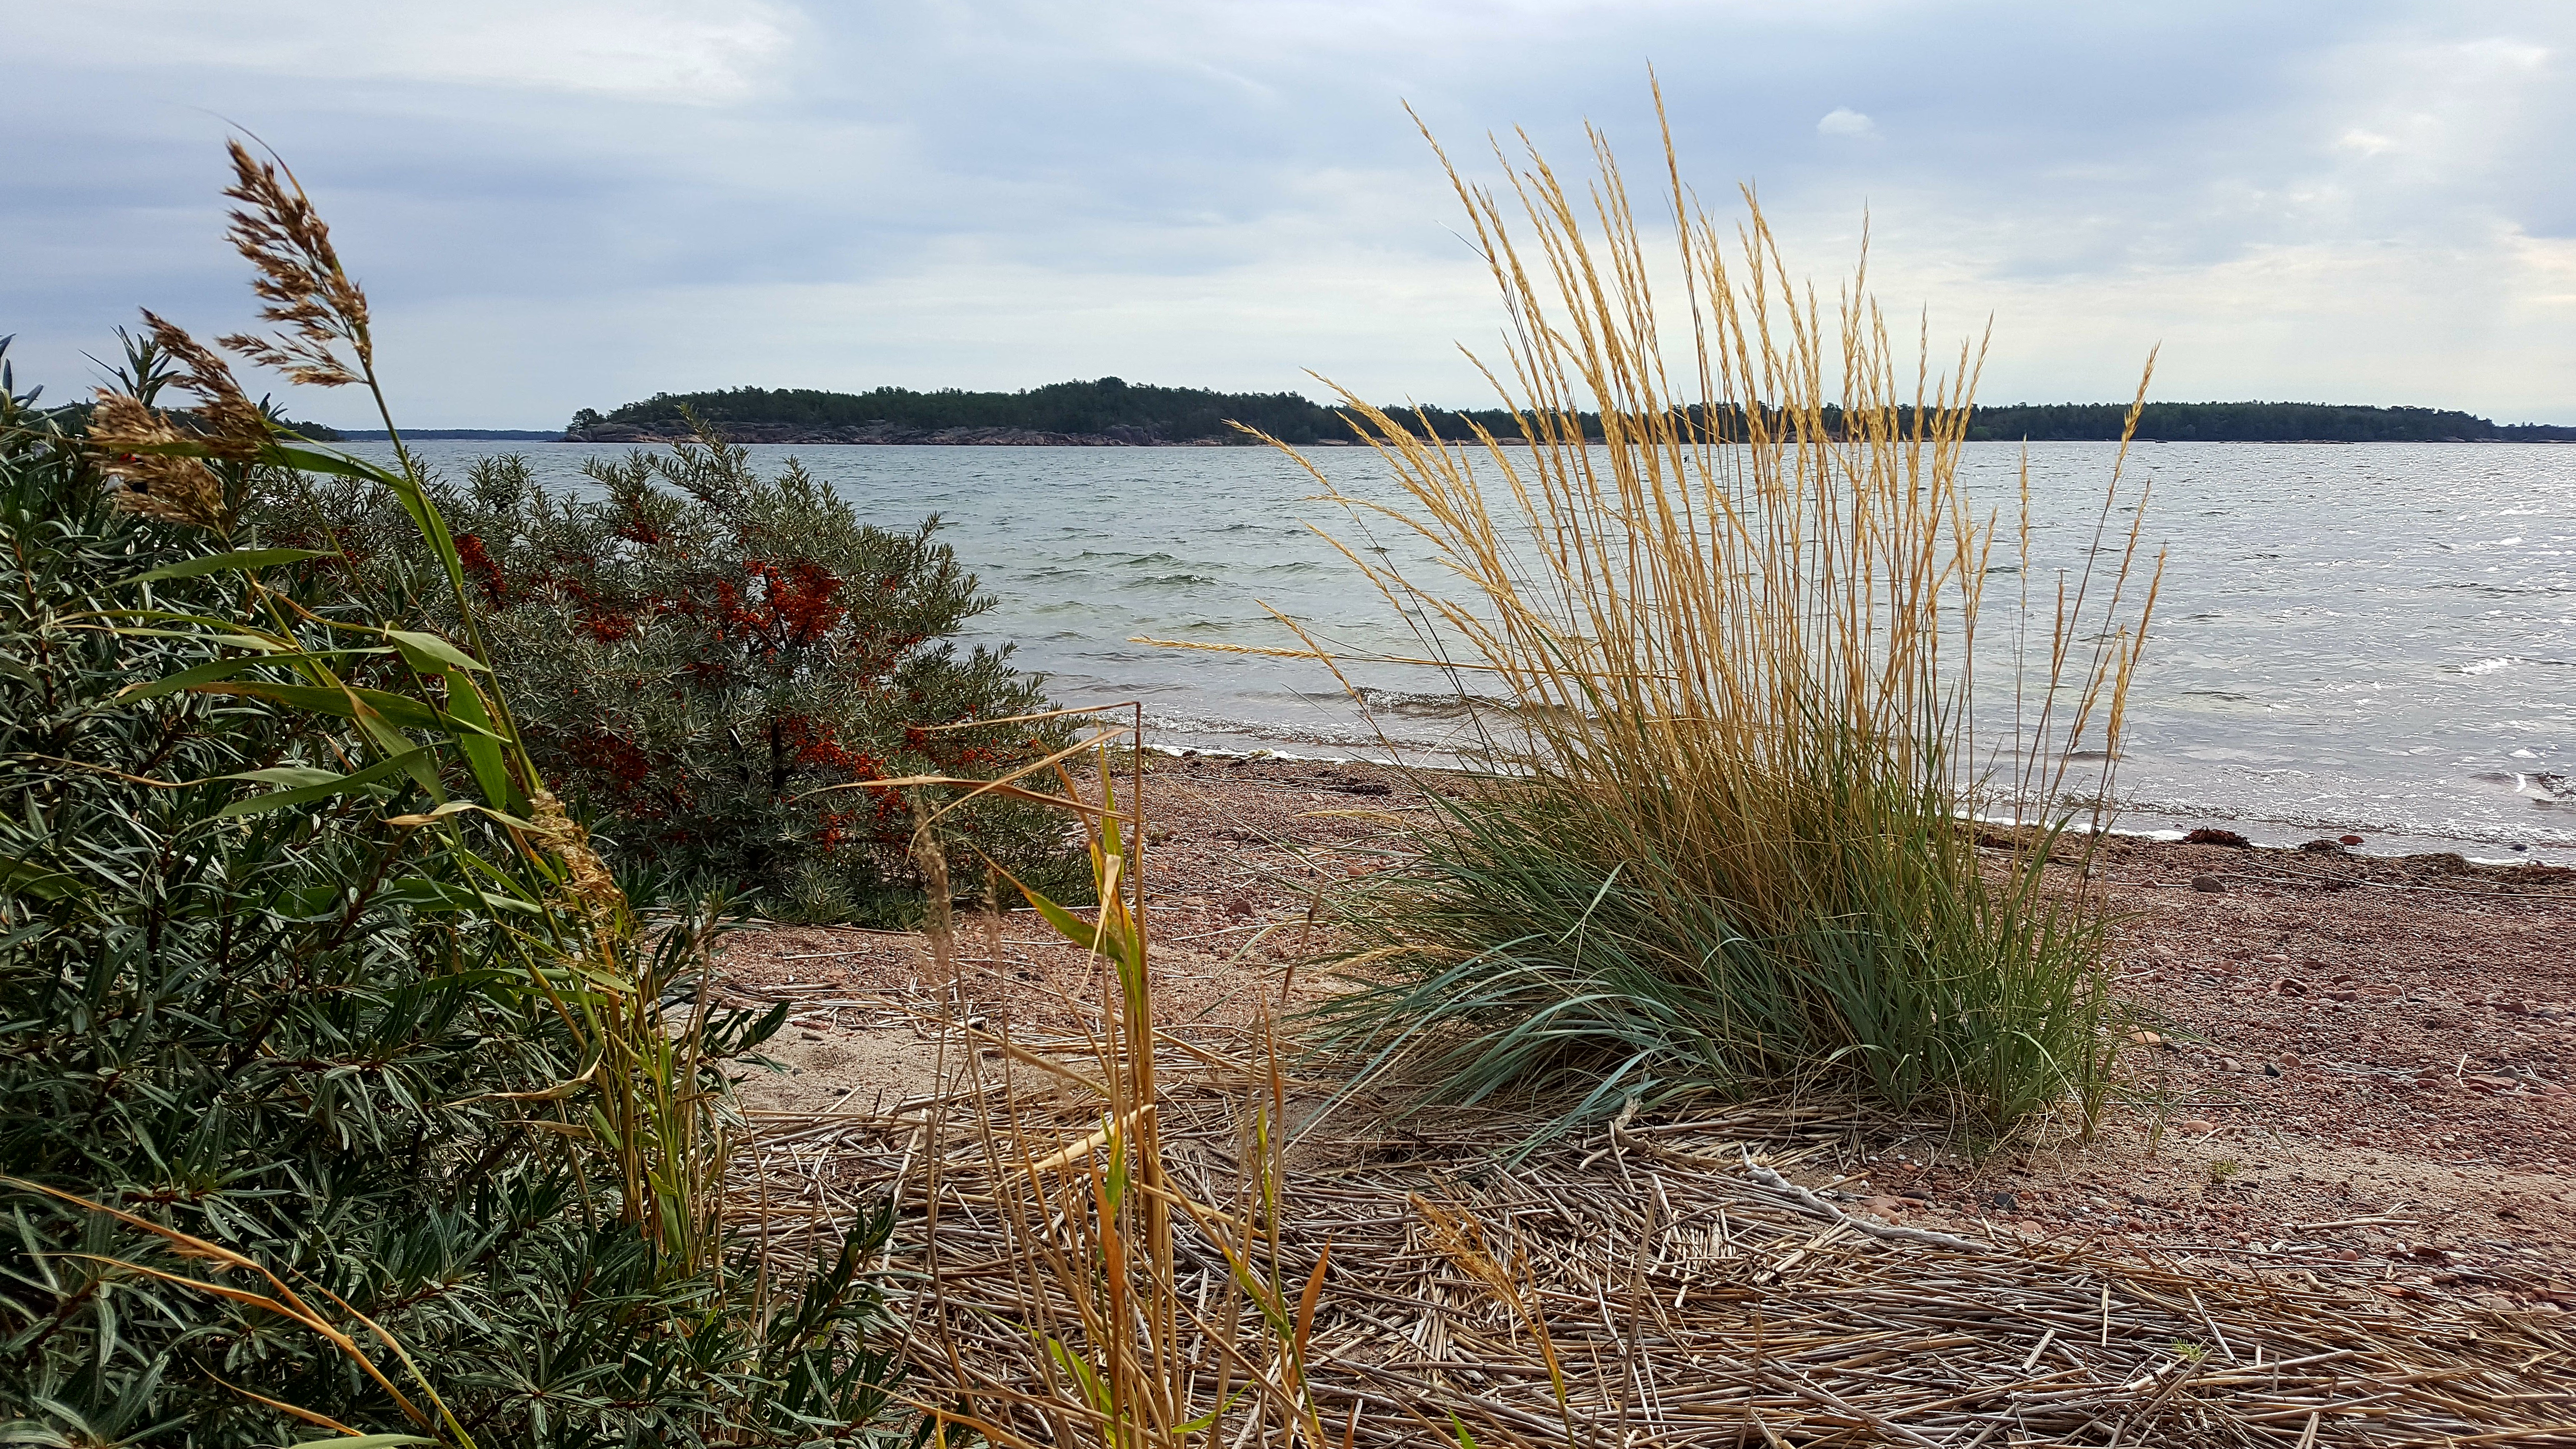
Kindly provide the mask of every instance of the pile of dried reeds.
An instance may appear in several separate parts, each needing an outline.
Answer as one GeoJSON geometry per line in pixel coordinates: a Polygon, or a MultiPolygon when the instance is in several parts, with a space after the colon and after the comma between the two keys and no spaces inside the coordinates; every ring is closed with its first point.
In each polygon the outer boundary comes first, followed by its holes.
{"type": "Polygon", "coordinates": [[[822,1227],[891,1191],[901,1212],[892,1263],[915,1278],[909,1349],[924,1400],[949,1403],[1002,1443],[1398,1445],[1863,1444],[2576,1444],[2576,1335],[2540,1316],[2405,1303],[2300,1271],[2247,1278],[2181,1265],[1891,1227],[1790,1180],[1851,1125],[1827,1112],[1749,1108],[1695,1120],[1624,1124],[1514,1164],[1503,1155],[1531,1124],[1485,1117],[1388,1137],[1316,1139],[1285,1152],[1246,1127],[1321,1096],[1316,1085],[1273,1080],[1248,1040],[1238,1058],[1200,1041],[1150,1104],[1173,1200],[1226,1206],[1174,1214],[1169,1246],[1112,1267],[1065,1252],[1091,1215],[1058,1182],[1108,1172],[1098,1095],[960,1038],[958,1087],[881,1112],[769,1121],[754,1153],[771,1204],[822,1227]],[[1157,1431],[1080,1411],[1087,1392],[1061,1345],[1067,1324],[1108,1330],[1085,1305],[1124,1272],[1172,1321],[1133,1334],[1164,1397],[1157,1431]],[[1287,1285],[1293,1363],[1248,1329],[1238,1263],[1249,1240],[1262,1285],[1287,1285]]]}

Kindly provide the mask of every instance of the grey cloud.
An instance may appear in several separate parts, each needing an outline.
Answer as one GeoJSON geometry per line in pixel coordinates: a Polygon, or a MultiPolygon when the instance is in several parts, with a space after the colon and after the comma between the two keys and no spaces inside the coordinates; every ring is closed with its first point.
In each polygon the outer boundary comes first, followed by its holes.
{"type": "MultiPolygon", "coordinates": [[[[2264,305],[2243,268],[2282,265],[2280,315],[2313,325],[2298,288],[2357,266],[2421,304],[2421,357],[2388,351],[2370,384],[2383,399],[2561,411],[2530,382],[2569,357],[2532,332],[2518,397],[2474,396],[2443,362],[2475,329],[2443,311],[2528,312],[2542,244],[2576,229],[2576,188],[2548,158],[2569,127],[2576,23],[2555,5],[2381,0],[2314,5],[1740,4],[939,4],[658,8],[628,38],[534,58],[499,48],[597,25],[593,4],[353,7],[261,0],[303,49],[294,73],[237,51],[118,46],[80,28],[85,13],[186,38],[195,6],[54,7],[0,77],[0,124],[39,138],[0,197],[14,265],[0,280],[0,331],[22,330],[20,370],[69,385],[137,301],[222,329],[248,308],[236,270],[217,246],[220,115],[278,142],[315,190],[388,318],[419,330],[402,348],[405,397],[427,424],[540,424],[641,391],[732,382],[1020,386],[1074,373],[1293,387],[1310,364],[1395,395],[1474,396],[1449,341],[1489,339],[1498,320],[1454,228],[1455,203],[1401,110],[1409,99],[1470,171],[1491,178],[1483,133],[1523,124],[1563,167],[1581,160],[1583,120],[1600,122],[1646,185],[1656,129],[1644,71],[1655,64],[1690,175],[1715,207],[1751,177],[1803,260],[1831,273],[1870,213],[1889,304],[1972,326],[1993,309],[2013,325],[1997,386],[2095,385],[2090,356],[2273,323],[2211,311],[2264,305]],[[442,14],[470,43],[402,49],[442,14]],[[1867,144],[1818,131],[1836,111],[1869,118],[1867,144]]],[[[2288,397],[2360,383],[2283,349],[2262,376],[2206,375],[2288,397]]]]}

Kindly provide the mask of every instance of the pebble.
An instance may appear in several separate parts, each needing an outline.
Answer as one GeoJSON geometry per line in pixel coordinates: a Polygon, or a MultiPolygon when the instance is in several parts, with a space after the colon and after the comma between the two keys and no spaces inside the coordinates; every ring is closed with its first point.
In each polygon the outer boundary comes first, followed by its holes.
{"type": "Polygon", "coordinates": [[[2190,1118],[2176,1121],[2171,1124],[2175,1130],[2198,1135],[2206,1135],[2215,1131],[2215,1125],[2204,1119],[2190,1118]]]}
{"type": "Polygon", "coordinates": [[[2225,893],[2226,887],[2218,877],[2208,875],[2195,875],[2190,882],[2194,892],[2207,893],[2225,893]]]}

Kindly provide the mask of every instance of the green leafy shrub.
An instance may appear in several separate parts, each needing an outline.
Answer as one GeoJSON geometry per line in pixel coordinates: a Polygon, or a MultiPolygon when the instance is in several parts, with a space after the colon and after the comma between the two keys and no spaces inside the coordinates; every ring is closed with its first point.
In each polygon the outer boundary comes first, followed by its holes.
{"type": "MultiPolygon", "coordinates": [[[[384,490],[461,593],[460,561],[418,480],[282,438],[213,353],[149,315],[153,344],[88,414],[86,440],[14,396],[0,400],[0,1074],[0,1438],[29,1443],[248,1445],[383,1429],[451,1445],[780,1444],[885,1433],[890,1361],[871,1347],[882,1301],[859,1267],[888,1231],[884,1213],[858,1224],[817,1266],[754,1262],[721,1209],[727,1113],[719,1063],[774,1032],[780,1018],[672,1011],[707,967],[707,911],[648,934],[531,764],[480,647],[442,637],[242,523],[247,501],[312,469],[384,490]],[[154,405],[167,384],[194,395],[184,415],[154,405]]],[[[237,147],[236,232],[304,380],[374,382],[364,311],[299,190],[237,147]]]]}
{"type": "MultiPolygon", "coordinates": [[[[915,822],[905,792],[816,791],[923,774],[981,779],[1066,743],[1070,733],[1057,721],[982,724],[1046,711],[1042,679],[1012,670],[1006,647],[961,652],[946,637],[991,604],[929,521],[908,532],[875,528],[796,464],[763,478],[742,449],[712,438],[588,465],[596,496],[544,489],[517,456],[480,461],[463,486],[439,490],[498,667],[521,693],[523,731],[540,764],[573,795],[630,865],[752,897],[770,912],[804,919],[903,918],[923,887],[910,847],[915,822]]],[[[952,841],[982,851],[1042,890],[1078,890],[1083,870],[1061,822],[1034,806],[996,800],[947,819],[952,841]]],[[[301,502],[278,509],[284,531],[377,555],[368,570],[386,588],[433,597],[397,514],[346,488],[304,514],[301,502]]]]}

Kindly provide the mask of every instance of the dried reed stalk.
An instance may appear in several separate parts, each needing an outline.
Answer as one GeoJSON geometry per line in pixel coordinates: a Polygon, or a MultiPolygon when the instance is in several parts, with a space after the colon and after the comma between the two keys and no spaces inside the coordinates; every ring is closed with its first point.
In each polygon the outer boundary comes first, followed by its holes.
{"type": "MultiPolygon", "coordinates": [[[[1099,1125],[1097,1101],[1056,1081],[1016,1084],[989,1067],[936,1099],[830,1120],[828,1158],[769,1164],[773,1197],[846,1203],[894,1190],[903,1219],[893,1266],[924,1276],[913,1310],[917,1372],[972,1406],[1000,1443],[1303,1444],[1456,1444],[1453,1420],[1485,1445],[1996,1444],[2411,1445],[2433,1443],[2576,1444],[2576,1336],[2550,1317],[2390,1299],[2362,1280],[2302,1271],[2247,1273],[2025,1242],[2003,1232],[1952,1249],[1888,1234],[1829,1195],[1764,1181],[1771,1172],[1814,1176],[1855,1125],[1831,1110],[1760,1106],[1561,1141],[1516,1166],[1501,1155],[1531,1124],[1495,1113],[1459,1114],[1400,1135],[1327,1144],[1340,1165],[1305,1167],[1243,1131],[1247,1101],[1268,1095],[1257,1078],[1197,1062],[1167,1071],[1154,1117],[1177,1193],[1202,1207],[1177,1221],[1173,1257],[1150,1265],[1181,1332],[1157,1360],[1176,1376],[1156,1403],[1236,1404],[1222,1435],[1165,1424],[1121,1439],[1036,1343],[1079,1324],[1101,1278],[1079,1251],[1089,1183],[1030,1182],[1037,1146],[1079,1140],[1099,1125]],[[1288,1402],[1247,1344],[1248,1300],[1233,1264],[1250,1233],[1267,1282],[1287,1286],[1305,1413],[1254,1412],[1288,1402]],[[1033,1250],[1045,1233],[1070,1235],[1054,1253],[1033,1250]],[[1240,1184],[1277,1178],[1248,1200],[1240,1184]]],[[[1089,1043],[1027,1041],[1023,1048],[1082,1054],[1089,1043]]]]}

